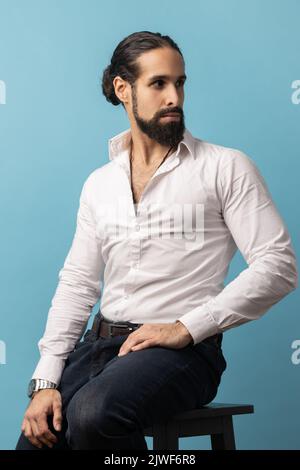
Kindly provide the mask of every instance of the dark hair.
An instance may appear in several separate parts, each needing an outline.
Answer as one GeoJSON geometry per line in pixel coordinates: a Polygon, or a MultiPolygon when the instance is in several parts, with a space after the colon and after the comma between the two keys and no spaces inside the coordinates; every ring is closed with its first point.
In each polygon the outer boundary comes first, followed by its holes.
{"type": "Polygon", "coordinates": [[[107,66],[103,72],[102,83],[102,90],[106,100],[117,106],[121,103],[124,106],[123,102],[116,96],[114,89],[113,81],[116,76],[119,76],[133,85],[139,74],[139,68],[136,61],[139,56],[145,52],[154,49],[164,47],[170,47],[178,51],[182,57],[181,51],[177,45],[169,36],[158,33],[154,33],[149,31],[141,31],[130,34],[122,40],[115,49],[111,59],[111,63],[107,66]]]}

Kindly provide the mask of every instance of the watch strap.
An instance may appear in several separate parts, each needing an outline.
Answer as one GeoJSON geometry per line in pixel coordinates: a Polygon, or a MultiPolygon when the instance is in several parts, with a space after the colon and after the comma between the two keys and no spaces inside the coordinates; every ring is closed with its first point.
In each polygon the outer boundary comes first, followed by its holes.
{"type": "Polygon", "coordinates": [[[57,384],[48,380],[44,379],[37,378],[35,379],[31,379],[29,386],[30,390],[29,394],[28,392],[29,397],[32,397],[33,393],[40,390],[45,389],[55,389],[57,388],[57,384]]]}

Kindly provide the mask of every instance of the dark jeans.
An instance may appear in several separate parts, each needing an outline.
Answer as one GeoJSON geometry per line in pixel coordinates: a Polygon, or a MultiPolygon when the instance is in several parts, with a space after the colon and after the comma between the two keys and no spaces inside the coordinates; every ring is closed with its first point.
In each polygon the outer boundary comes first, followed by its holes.
{"type": "Polygon", "coordinates": [[[54,429],[52,423],[53,415],[47,417],[50,430],[58,437],[58,442],[51,448],[45,445],[40,449],[34,445],[21,433],[15,450],[96,449],[148,449],[142,430],[156,421],[170,417],[177,413],[200,407],[212,401],[216,395],[222,374],[227,366],[220,346],[208,338],[197,345],[190,344],[180,350],[157,346],[127,353],[125,356],[117,357],[118,351],[129,335],[122,335],[109,338],[97,338],[93,330],[87,330],[82,341],[78,341],[73,352],[68,356],[58,389],[62,397],[62,411],[63,419],[62,428],[59,432],[54,429]]]}

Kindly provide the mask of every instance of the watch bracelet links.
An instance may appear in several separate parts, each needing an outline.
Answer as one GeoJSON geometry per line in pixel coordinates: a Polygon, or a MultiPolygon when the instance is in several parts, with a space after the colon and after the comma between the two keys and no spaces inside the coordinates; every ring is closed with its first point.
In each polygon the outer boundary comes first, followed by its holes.
{"type": "Polygon", "coordinates": [[[33,395],[36,392],[40,390],[49,389],[55,389],[57,388],[57,384],[48,380],[44,379],[37,378],[36,381],[37,389],[33,391],[33,395]]]}
{"type": "Polygon", "coordinates": [[[52,388],[52,387],[56,387],[57,386],[56,383],[53,382],[46,379],[38,379],[40,385],[45,386],[45,385],[49,386],[48,385],[52,388]]]}

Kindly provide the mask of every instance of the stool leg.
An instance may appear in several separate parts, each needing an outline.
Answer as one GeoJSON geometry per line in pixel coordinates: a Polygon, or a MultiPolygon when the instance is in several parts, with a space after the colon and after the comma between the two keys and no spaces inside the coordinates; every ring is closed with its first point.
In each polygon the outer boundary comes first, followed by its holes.
{"type": "Polygon", "coordinates": [[[215,434],[211,435],[211,444],[212,450],[236,450],[234,432],[232,416],[227,416],[222,418],[222,424],[223,432],[220,434],[215,434]]]}
{"type": "Polygon", "coordinates": [[[179,450],[179,443],[178,426],[176,421],[165,422],[157,423],[153,424],[153,450],[179,450]]]}

